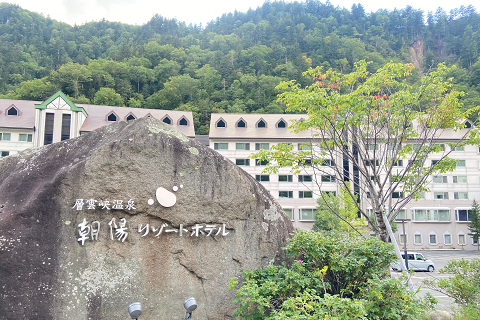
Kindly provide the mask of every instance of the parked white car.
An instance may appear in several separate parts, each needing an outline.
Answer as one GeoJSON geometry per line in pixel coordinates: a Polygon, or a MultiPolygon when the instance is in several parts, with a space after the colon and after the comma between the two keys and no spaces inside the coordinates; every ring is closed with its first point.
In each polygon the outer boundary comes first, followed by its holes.
{"type": "MultiPolygon", "coordinates": [[[[435,266],[433,262],[434,261],[429,260],[424,257],[422,253],[414,252],[407,252],[408,264],[408,269],[411,269],[417,271],[425,271],[432,272],[435,270],[435,266]]],[[[391,263],[391,268],[395,271],[400,271],[401,267],[399,261],[398,261],[391,263]]],[[[403,253],[401,258],[405,259],[405,257],[403,253]]]]}

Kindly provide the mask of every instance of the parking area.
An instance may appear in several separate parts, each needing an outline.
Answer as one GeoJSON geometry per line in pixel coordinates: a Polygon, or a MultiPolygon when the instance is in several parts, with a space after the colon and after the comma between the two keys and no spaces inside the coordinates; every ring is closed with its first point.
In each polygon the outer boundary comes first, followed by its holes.
{"type": "MultiPolygon", "coordinates": [[[[416,250],[424,255],[426,259],[432,260],[435,265],[435,272],[415,272],[412,277],[412,282],[416,290],[421,286],[420,295],[423,295],[428,292],[438,299],[437,309],[444,310],[451,312],[453,307],[455,306],[453,299],[437,291],[432,290],[422,285],[422,281],[426,279],[432,280],[450,277],[452,275],[446,274],[440,274],[439,270],[443,268],[449,261],[456,259],[467,259],[480,258],[480,251],[447,250],[416,250]]],[[[400,272],[392,272],[392,276],[399,276],[400,272]]]]}

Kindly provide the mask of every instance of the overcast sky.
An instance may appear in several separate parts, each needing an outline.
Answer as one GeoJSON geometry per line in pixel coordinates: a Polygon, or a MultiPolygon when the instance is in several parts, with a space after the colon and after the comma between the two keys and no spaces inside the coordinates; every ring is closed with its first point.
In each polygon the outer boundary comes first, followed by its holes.
{"type": "MultiPolygon", "coordinates": [[[[40,13],[53,19],[66,22],[72,25],[101,20],[103,18],[109,21],[117,21],[125,23],[142,25],[147,22],[156,14],[169,18],[175,18],[180,21],[184,21],[188,24],[202,23],[203,25],[225,13],[236,11],[246,12],[249,8],[254,9],[263,4],[264,0],[159,0],[155,1],[135,0],[11,0],[6,2],[15,3],[28,10],[40,13]]],[[[333,5],[350,9],[353,3],[362,3],[367,13],[381,9],[393,10],[394,8],[401,9],[409,5],[416,9],[421,9],[425,12],[434,11],[440,6],[448,13],[452,9],[463,5],[467,6],[473,4],[478,11],[480,5],[474,5],[472,0],[468,1],[462,0],[413,0],[391,1],[369,0],[358,1],[348,0],[330,0],[333,5]]]]}

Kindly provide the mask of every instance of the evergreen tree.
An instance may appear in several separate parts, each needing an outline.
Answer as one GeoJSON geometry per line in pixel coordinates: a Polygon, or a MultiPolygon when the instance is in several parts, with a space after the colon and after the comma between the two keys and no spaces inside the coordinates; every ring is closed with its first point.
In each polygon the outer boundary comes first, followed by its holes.
{"type": "Polygon", "coordinates": [[[467,226],[470,232],[472,232],[468,234],[473,237],[473,238],[477,243],[477,250],[479,250],[480,249],[479,244],[480,246],[480,207],[478,203],[474,200],[472,204],[473,209],[469,211],[469,216],[470,220],[467,224],[467,226]]]}

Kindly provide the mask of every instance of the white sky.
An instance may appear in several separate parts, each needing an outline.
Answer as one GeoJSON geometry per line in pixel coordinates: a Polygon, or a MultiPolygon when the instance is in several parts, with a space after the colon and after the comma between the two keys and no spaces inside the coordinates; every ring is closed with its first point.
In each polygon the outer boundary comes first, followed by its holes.
{"type": "MultiPolygon", "coordinates": [[[[203,25],[225,13],[237,11],[244,12],[250,8],[254,9],[263,4],[264,0],[154,0],[147,1],[143,0],[7,0],[7,2],[18,4],[22,8],[42,14],[56,20],[79,25],[92,21],[97,21],[103,18],[109,21],[117,21],[125,23],[142,25],[149,21],[153,15],[158,14],[167,18],[175,18],[180,21],[184,21],[188,24],[202,23],[203,25]]],[[[474,5],[472,0],[460,0],[456,1],[448,0],[411,0],[391,1],[369,0],[330,0],[333,5],[350,9],[353,3],[361,3],[367,13],[381,9],[393,10],[394,8],[401,9],[409,5],[416,9],[421,9],[425,12],[434,11],[440,6],[448,13],[451,9],[472,4],[479,11],[479,5],[474,5]]]]}

